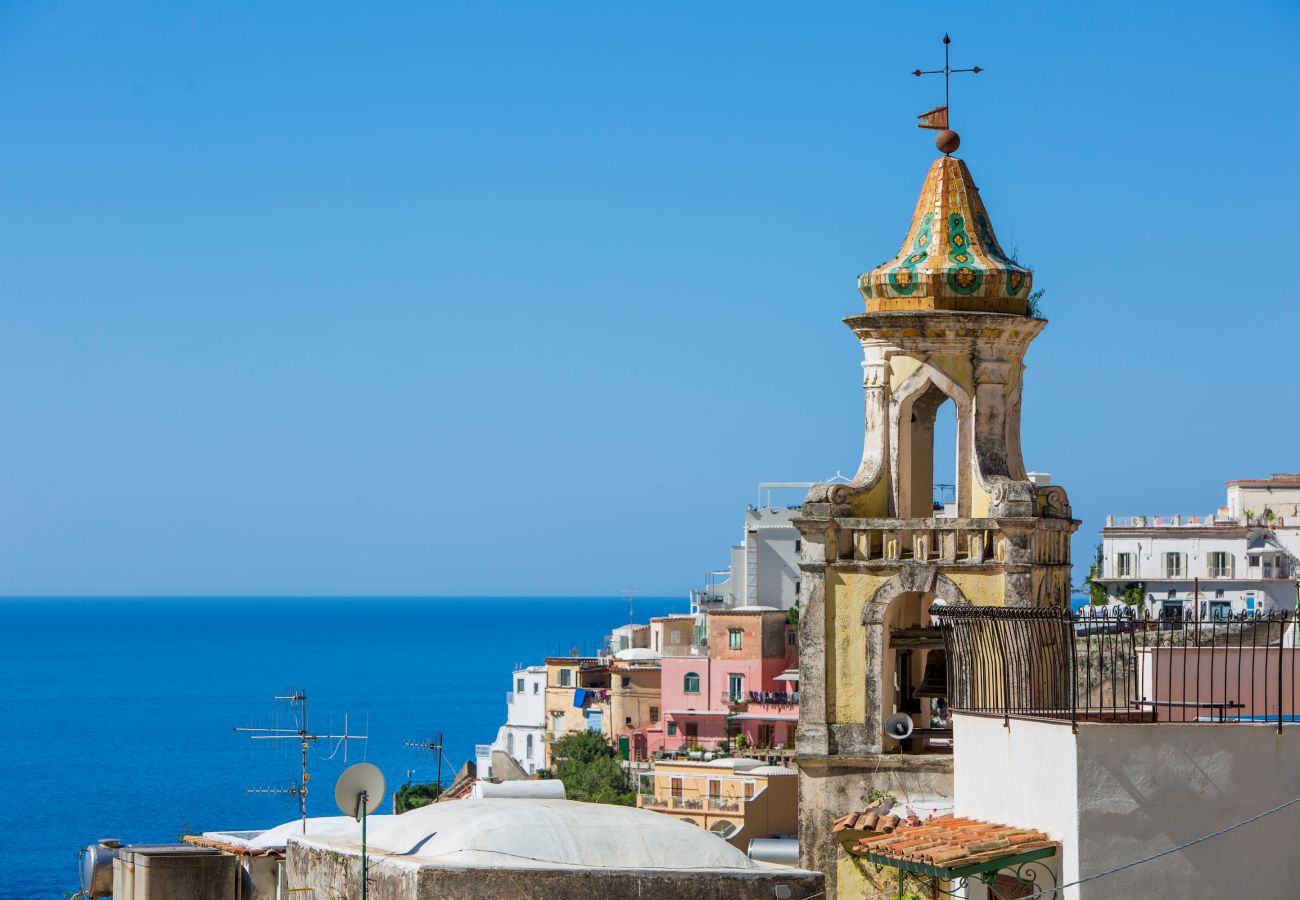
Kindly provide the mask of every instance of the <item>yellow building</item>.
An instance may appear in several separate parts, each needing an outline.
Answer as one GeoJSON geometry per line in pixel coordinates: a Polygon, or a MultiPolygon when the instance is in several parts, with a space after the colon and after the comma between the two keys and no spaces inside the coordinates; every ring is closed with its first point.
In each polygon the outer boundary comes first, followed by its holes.
{"type": "Polygon", "coordinates": [[[909,231],[897,256],[859,277],[865,312],[844,319],[862,347],[865,400],[865,441],[860,465],[851,483],[814,485],[795,524],[802,536],[801,579],[806,600],[801,620],[800,675],[801,699],[796,755],[801,781],[800,839],[803,866],[827,873],[829,897],[871,897],[829,831],[834,818],[861,806],[864,794],[875,789],[906,799],[952,796],[951,733],[945,711],[946,673],[943,636],[927,612],[934,603],[1056,607],[1068,603],[1070,591],[1070,537],[1077,528],[1065,490],[1026,470],[1021,451],[1020,416],[1026,352],[1046,323],[1037,313],[1032,272],[1002,251],[982,199],[964,162],[946,155],[934,162],[925,180],[909,231]],[[934,487],[935,421],[941,413],[956,418],[955,484],[951,503],[936,502],[934,487]],[[896,713],[895,730],[884,727],[896,713]]]}
{"type": "Polygon", "coordinates": [[[565,657],[549,657],[545,659],[546,673],[544,741],[546,746],[545,766],[552,766],[551,748],[554,742],[567,734],[590,730],[601,731],[603,717],[599,699],[600,691],[609,689],[609,669],[602,657],[565,657]]]}
{"type": "Polygon", "coordinates": [[[629,648],[618,652],[609,663],[609,687],[600,700],[604,707],[602,731],[616,748],[623,759],[644,760],[663,743],[660,657],[655,652],[642,648],[629,648]]]}
{"type": "Polygon", "coordinates": [[[638,797],[638,806],[677,817],[712,831],[742,850],[747,850],[749,841],[755,838],[794,837],[798,828],[798,773],[794,769],[764,764],[757,760],[742,758],[723,758],[710,761],[659,761],[652,771],[641,776],[642,790],[638,797]]]}

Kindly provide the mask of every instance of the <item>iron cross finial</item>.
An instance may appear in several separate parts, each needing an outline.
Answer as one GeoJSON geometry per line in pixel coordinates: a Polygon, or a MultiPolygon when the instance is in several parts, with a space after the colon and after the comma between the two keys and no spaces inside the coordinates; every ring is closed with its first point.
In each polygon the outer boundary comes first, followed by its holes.
{"type": "Polygon", "coordinates": [[[919,77],[926,74],[942,74],[945,79],[945,99],[944,108],[946,112],[949,107],[949,79],[951,74],[967,72],[977,74],[984,70],[978,66],[967,68],[952,68],[949,63],[949,46],[951,42],[949,35],[945,33],[943,40],[945,55],[945,64],[943,69],[937,70],[922,70],[918,69],[912,72],[913,75],[919,77]]]}

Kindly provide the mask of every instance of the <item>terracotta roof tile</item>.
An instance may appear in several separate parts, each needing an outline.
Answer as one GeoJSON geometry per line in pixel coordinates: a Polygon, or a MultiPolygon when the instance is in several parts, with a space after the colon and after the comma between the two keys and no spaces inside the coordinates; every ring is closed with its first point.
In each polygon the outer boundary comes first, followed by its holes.
{"type": "Polygon", "coordinates": [[[1058,846],[1056,842],[1048,840],[1046,834],[1034,830],[947,815],[919,824],[898,823],[897,816],[879,817],[879,831],[861,837],[852,850],[859,853],[870,853],[876,856],[927,864],[951,870],[1058,846]],[[886,831],[884,826],[891,821],[896,827],[886,831]]]}

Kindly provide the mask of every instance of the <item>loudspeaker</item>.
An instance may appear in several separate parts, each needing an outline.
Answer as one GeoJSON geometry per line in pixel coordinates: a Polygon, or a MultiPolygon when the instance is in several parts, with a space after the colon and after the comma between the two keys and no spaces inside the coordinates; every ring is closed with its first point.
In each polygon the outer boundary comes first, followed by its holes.
{"type": "Polygon", "coordinates": [[[885,736],[901,741],[907,739],[912,735],[914,727],[910,716],[903,713],[896,713],[887,719],[884,726],[884,732],[885,736]]]}

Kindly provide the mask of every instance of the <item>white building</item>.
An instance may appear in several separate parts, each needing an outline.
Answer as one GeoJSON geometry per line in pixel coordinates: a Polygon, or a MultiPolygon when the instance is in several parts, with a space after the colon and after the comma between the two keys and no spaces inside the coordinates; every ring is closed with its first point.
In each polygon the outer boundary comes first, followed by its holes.
{"type": "Polygon", "coordinates": [[[768,606],[784,610],[792,608],[801,595],[799,561],[802,539],[791,522],[799,513],[800,505],[788,506],[772,505],[772,492],[783,490],[797,490],[799,501],[811,483],[760,483],[758,505],[749,506],[745,512],[743,541],[730,549],[730,568],[709,573],[705,588],[691,592],[691,611],[696,613],[740,606],[768,606]]]}
{"type": "Polygon", "coordinates": [[[1267,480],[1240,480],[1227,483],[1227,505],[1207,516],[1108,516],[1103,531],[1103,582],[1110,597],[1118,598],[1140,592],[1147,612],[1171,616],[1194,613],[1206,617],[1297,608],[1297,578],[1300,574],[1300,475],[1275,475],[1267,480]]]}
{"type": "Polygon", "coordinates": [[[487,749],[489,753],[476,752],[479,778],[492,778],[490,758],[491,752],[502,752],[513,759],[523,771],[530,775],[544,767],[543,733],[545,722],[546,669],[542,664],[516,669],[513,673],[513,689],[507,693],[507,721],[499,730],[495,741],[487,749]],[[488,760],[486,770],[484,766],[484,758],[488,760]]]}

